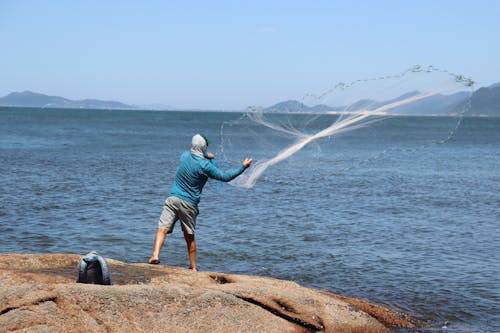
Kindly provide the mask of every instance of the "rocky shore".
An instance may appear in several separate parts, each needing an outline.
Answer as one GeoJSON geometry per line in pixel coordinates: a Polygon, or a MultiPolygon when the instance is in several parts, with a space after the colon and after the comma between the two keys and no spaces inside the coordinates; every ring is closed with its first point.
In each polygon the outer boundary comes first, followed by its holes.
{"type": "Polygon", "coordinates": [[[195,272],[181,268],[143,264],[130,264],[106,258],[111,270],[113,286],[81,284],[76,283],[76,268],[82,256],[73,254],[0,254],[0,332],[20,331],[41,332],[277,332],[390,332],[393,327],[414,327],[414,322],[408,316],[384,307],[358,300],[304,287],[292,282],[263,277],[206,272],[195,272]]]}

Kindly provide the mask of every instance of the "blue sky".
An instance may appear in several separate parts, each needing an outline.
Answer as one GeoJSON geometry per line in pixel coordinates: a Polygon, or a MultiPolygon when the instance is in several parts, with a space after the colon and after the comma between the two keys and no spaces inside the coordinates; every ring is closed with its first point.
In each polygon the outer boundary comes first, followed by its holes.
{"type": "Polygon", "coordinates": [[[332,1],[56,1],[0,0],[0,97],[14,91],[28,90],[75,99],[94,98],[120,101],[133,104],[160,103],[176,107],[210,109],[242,109],[251,105],[268,106],[287,99],[299,99],[306,93],[322,91],[338,82],[400,72],[416,64],[432,65],[472,77],[481,87],[500,81],[500,1],[446,1],[332,1]]]}

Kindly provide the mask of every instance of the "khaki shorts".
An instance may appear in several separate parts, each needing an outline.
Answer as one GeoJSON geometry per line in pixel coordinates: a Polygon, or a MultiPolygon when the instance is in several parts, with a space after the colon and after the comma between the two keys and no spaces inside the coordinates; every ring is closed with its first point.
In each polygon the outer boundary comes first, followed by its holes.
{"type": "Polygon", "coordinates": [[[196,227],[196,219],[199,212],[198,208],[194,205],[174,196],[171,196],[166,199],[160,219],[158,225],[160,227],[168,230],[167,234],[173,232],[175,224],[179,219],[181,222],[182,230],[190,234],[194,234],[196,227]]]}

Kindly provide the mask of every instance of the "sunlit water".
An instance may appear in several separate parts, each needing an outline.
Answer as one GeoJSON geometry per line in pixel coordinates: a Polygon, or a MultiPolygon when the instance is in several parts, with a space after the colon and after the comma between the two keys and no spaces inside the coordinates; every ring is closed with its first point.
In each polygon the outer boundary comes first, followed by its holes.
{"type": "MultiPolygon", "coordinates": [[[[368,138],[369,132],[344,138],[336,144],[322,145],[321,150],[306,150],[268,169],[251,190],[209,182],[201,199],[197,233],[199,266],[203,270],[263,275],[293,280],[301,284],[361,298],[403,310],[432,324],[432,332],[500,332],[500,292],[500,119],[464,118],[462,126],[450,142],[414,151],[388,154],[343,172],[333,167],[340,158],[350,158],[347,154],[336,155],[336,147],[347,147],[351,156],[369,155],[385,137],[368,138]]],[[[213,140],[212,147],[217,154],[221,123],[237,118],[238,114],[222,113],[9,109],[3,107],[0,111],[0,252],[55,253],[86,253],[94,249],[107,257],[132,262],[145,262],[150,255],[158,218],[170,188],[180,154],[188,147],[193,133],[203,132],[213,140]]],[[[187,267],[188,261],[181,230],[178,226],[162,251],[162,264],[187,267]]],[[[239,159],[259,154],[251,144],[252,138],[244,138],[239,159]]],[[[387,136],[402,131],[400,124],[411,120],[399,119],[398,127],[385,124],[387,136]]],[[[426,122],[434,124],[440,119],[422,118],[419,130],[426,131],[426,122]]],[[[406,147],[413,145],[411,136],[401,135],[406,147]]],[[[218,162],[226,169],[237,164],[218,162]]]]}

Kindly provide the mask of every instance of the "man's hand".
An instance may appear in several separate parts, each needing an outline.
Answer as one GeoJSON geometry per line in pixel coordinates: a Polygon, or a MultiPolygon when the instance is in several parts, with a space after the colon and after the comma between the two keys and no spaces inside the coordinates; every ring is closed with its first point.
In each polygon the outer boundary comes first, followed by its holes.
{"type": "Polygon", "coordinates": [[[208,152],[206,156],[207,158],[208,159],[214,159],[215,157],[215,155],[214,154],[209,152],[209,154],[208,152]]]}
{"type": "Polygon", "coordinates": [[[246,158],[245,159],[243,162],[243,164],[245,167],[246,168],[250,167],[251,163],[252,163],[252,159],[246,158]]]}

